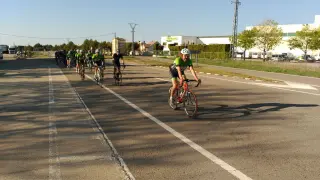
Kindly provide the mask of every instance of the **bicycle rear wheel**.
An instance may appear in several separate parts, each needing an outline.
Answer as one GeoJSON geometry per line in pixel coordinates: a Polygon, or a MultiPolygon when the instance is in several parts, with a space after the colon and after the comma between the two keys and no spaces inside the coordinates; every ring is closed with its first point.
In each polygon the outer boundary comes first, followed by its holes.
{"type": "Polygon", "coordinates": [[[83,63],[80,67],[81,69],[80,73],[81,71],[81,77],[83,81],[85,78],[85,68],[83,63]]]}
{"type": "Polygon", "coordinates": [[[198,103],[196,95],[191,91],[186,92],[186,95],[185,95],[183,104],[185,112],[186,113],[188,117],[193,118],[197,116],[198,107],[198,103]]]}

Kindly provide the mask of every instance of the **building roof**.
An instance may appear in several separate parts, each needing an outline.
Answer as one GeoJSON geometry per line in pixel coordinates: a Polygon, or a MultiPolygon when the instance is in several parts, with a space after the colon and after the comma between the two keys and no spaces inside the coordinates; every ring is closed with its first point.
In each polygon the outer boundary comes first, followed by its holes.
{"type": "Polygon", "coordinates": [[[222,35],[220,36],[198,36],[198,38],[228,38],[232,35],[227,36],[225,34],[224,36],[222,35]]]}

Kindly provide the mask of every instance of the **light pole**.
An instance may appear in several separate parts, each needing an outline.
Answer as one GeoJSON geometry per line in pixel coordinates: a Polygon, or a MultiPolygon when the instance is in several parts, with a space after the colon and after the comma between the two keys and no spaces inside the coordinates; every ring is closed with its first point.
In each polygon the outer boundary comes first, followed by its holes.
{"type": "Polygon", "coordinates": [[[239,0],[236,0],[231,2],[233,4],[235,4],[234,11],[233,29],[232,43],[233,43],[231,47],[231,55],[233,59],[235,53],[235,49],[237,46],[237,37],[238,21],[238,8],[241,3],[239,0]]]}
{"type": "Polygon", "coordinates": [[[130,26],[132,30],[131,33],[132,31],[132,56],[134,56],[135,55],[134,50],[134,34],[136,25],[139,25],[134,23],[129,23],[130,26]]]}

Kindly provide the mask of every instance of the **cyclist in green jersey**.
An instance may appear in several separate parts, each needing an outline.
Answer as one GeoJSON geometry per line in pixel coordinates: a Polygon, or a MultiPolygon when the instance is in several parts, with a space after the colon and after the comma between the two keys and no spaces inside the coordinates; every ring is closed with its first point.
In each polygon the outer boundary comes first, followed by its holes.
{"type": "Polygon", "coordinates": [[[182,86],[184,78],[185,80],[186,78],[186,76],[184,72],[188,67],[194,77],[197,81],[201,81],[197,76],[193,68],[192,60],[190,58],[190,51],[186,48],[185,48],[181,50],[180,54],[169,67],[169,71],[171,75],[172,79],[172,90],[170,96],[170,102],[173,103],[173,96],[178,87],[178,77],[180,82],[179,85],[182,86]]]}
{"type": "Polygon", "coordinates": [[[78,48],[75,53],[76,69],[76,72],[79,73],[79,61],[80,51],[78,48]]]}
{"type": "Polygon", "coordinates": [[[92,50],[89,50],[86,55],[86,62],[89,68],[91,68],[92,62],[92,55],[93,55],[91,51],[92,50]]]}
{"type": "Polygon", "coordinates": [[[78,69],[80,69],[80,66],[85,64],[85,60],[86,56],[84,51],[83,50],[79,50],[79,53],[77,55],[77,59],[78,69]]]}
{"type": "Polygon", "coordinates": [[[73,58],[73,54],[72,50],[69,50],[67,54],[67,67],[70,68],[71,66],[71,61],[73,58]]]}
{"type": "MultiPolygon", "coordinates": [[[[95,66],[95,78],[98,70],[99,65],[100,66],[103,66],[104,62],[103,64],[104,60],[104,56],[101,54],[100,54],[98,49],[96,49],[95,54],[92,55],[92,60],[95,66]]],[[[102,72],[102,77],[104,77],[104,72],[103,74],[104,69],[102,67],[102,71],[101,74],[102,72]]]]}

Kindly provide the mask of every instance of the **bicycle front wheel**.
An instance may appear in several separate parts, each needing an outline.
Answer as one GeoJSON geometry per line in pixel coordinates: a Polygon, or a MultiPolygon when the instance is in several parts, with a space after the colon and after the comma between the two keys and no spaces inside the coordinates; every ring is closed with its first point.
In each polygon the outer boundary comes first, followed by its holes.
{"type": "Polygon", "coordinates": [[[187,113],[187,116],[192,118],[196,117],[198,109],[198,103],[196,95],[191,91],[188,91],[185,96],[184,102],[183,106],[184,104],[184,108],[186,115],[187,113]]]}

